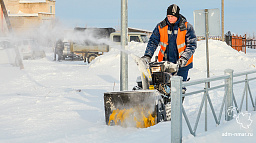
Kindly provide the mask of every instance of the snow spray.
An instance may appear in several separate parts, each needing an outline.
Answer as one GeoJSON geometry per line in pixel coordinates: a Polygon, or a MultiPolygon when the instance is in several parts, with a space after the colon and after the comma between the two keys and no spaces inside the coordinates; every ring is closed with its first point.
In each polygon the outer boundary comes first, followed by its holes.
{"type": "Polygon", "coordinates": [[[119,50],[121,52],[123,52],[127,54],[128,55],[130,55],[137,65],[138,68],[141,73],[142,86],[144,90],[149,89],[149,84],[152,80],[151,71],[150,73],[149,65],[142,59],[138,56],[131,52],[120,47],[122,46],[118,45],[117,45],[110,41],[105,39],[98,39],[96,40],[100,43],[103,43],[108,45],[112,48],[119,50]]]}

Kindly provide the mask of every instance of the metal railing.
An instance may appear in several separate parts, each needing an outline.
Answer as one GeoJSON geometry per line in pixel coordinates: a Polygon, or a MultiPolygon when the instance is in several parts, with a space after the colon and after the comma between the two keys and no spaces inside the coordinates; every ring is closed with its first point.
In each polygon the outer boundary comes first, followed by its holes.
{"type": "Polygon", "coordinates": [[[227,69],[224,71],[225,75],[208,78],[191,81],[182,83],[182,77],[177,76],[173,76],[171,79],[171,108],[172,109],[171,116],[171,143],[182,143],[182,113],[183,115],[189,130],[191,134],[195,136],[202,111],[203,107],[205,107],[205,131],[207,131],[207,105],[209,104],[211,110],[214,118],[215,123],[218,125],[221,123],[221,119],[223,111],[225,104],[225,121],[229,121],[233,119],[233,112],[228,112],[228,110],[233,108],[233,102],[235,105],[237,113],[241,112],[243,104],[244,99],[246,96],[246,111],[248,111],[248,97],[250,97],[254,111],[256,111],[256,97],[253,103],[253,99],[249,84],[249,81],[256,79],[256,77],[248,79],[248,75],[251,74],[256,73],[256,70],[234,74],[232,69],[227,69]],[[193,130],[191,125],[182,103],[182,97],[195,95],[199,93],[204,93],[199,109],[198,115],[197,116],[193,130]],[[224,88],[224,95],[220,109],[218,117],[214,109],[211,99],[209,95],[209,91],[214,90],[220,88],[224,88]],[[233,85],[245,82],[245,85],[241,103],[239,109],[235,96],[233,92],[233,85]],[[194,85],[202,84],[203,82],[205,85],[204,89],[191,92],[190,93],[182,94],[182,87],[186,87],[194,85]],[[212,87],[209,87],[209,83],[215,81],[220,81],[225,80],[224,84],[212,87]],[[239,77],[241,76],[245,76],[244,80],[233,82],[233,77],[239,77]]]}
{"type": "Polygon", "coordinates": [[[246,42],[246,44],[247,48],[256,49],[256,39],[248,39],[246,42]]]}

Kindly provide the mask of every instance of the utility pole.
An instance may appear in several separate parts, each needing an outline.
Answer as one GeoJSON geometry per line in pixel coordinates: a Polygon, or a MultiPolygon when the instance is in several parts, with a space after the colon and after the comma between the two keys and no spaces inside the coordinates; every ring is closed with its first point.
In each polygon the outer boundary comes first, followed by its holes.
{"type": "MultiPolygon", "coordinates": [[[[206,56],[207,70],[207,78],[211,77],[210,76],[210,72],[208,71],[210,71],[209,64],[209,49],[208,45],[209,33],[209,28],[208,13],[209,13],[207,8],[206,10],[205,8],[205,33],[206,47],[206,56]]],[[[210,88],[210,82],[208,82],[208,88],[210,88]]]]}
{"type": "Polygon", "coordinates": [[[3,24],[3,12],[1,7],[0,6],[1,19],[1,29],[2,33],[4,33],[3,24]]]}
{"type": "Polygon", "coordinates": [[[224,0],[222,0],[221,5],[222,9],[221,7],[222,10],[221,15],[222,29],[222,41],[225,41],[224,32],[224,0]]]}
{"type": "MultiPolygon", "coordinates": [[[[10,33],[12,34],[13,33],[12,28],[7,12],[5,5],[3,0],[0,0],[2,12],[3,12],[5,19],[9,32],[10,33]]],[[[17,46],[14,47],[16,55],[16,61],[15,59],[16,63],[14,64],[16,64],[21,68],[19,69],[24,69],[24,67],[21,57],[19,50],[17,46]]]]}
{"type": "Polygon", "coordinates": [[[10,33],[12,33],[12,29],[11,25],[7,12],[5,5],[3,0],[0,0],[2,11],[4,15],[4,17],[6,21],[7,26],[10,33]]]}
{"type": "Polygon", "coordinates": [[[120,91],[128,90],[128,57],[127,53],[124,52],[126,47],[128,44],[128,16],[127,0],[121,0],[121,48],[120,65],[120,91]]]}

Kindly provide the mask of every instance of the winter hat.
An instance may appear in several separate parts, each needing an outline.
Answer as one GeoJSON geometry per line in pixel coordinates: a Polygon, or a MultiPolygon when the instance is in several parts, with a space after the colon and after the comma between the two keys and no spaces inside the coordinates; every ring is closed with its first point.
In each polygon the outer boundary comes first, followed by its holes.
{"type": "Polygon", "coordinates": [[[173,4],[169,6],[167,10],[167,15],[172,15],[178,18],[179,17],[179,13],[180,9],[176,4],[173,4]]]}

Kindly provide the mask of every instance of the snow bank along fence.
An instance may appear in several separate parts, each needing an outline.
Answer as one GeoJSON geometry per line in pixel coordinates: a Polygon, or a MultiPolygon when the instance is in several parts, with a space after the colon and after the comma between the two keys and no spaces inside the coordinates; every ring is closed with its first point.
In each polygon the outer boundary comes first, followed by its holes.
{"type": "Polygon", "coordinates": [[[215,121],[218,126],[220,124],[223,111],[225,104],[225,111],[224,113],[226,122],[233,119],[233,112],[228,112],[228,110],[233,110],[234,108],[237,113],[241,112],[245,96],[246,98],[246,111],[248,111],[248,99],[250,95],[252,106],[254,111],[256,111],[256,97],[254,102],[253,99],[249,84],[249,81],[256,79],[256,76],[252,78],[248,78],[248,75],[256,73],[256,70],[234,74],[232,69],[227,69],[223,72],[226,74],[219,76],[192,81],[186,82],[182,82],[182,77],[176,76],[171,77],[171,103],[172,101],[171,108],[172,109],[171,116],[171,143],[182,143],[182,114],[186,122],[189,130],[191,134],[195,136],[203,106],[205,107],[205,131],[207,131],[207,104],[209,104],[211,110],[215,121]],[[200,93],[204,93],[199,109],[198,115],[197,115],[194,127],[193,129],[191,125],[182,103],[182,97],[191,96],[200,93]],[[217,115],[212,103],[211,98],[209,95],[209,91],[217,89],[221,89],[219,88],[224,88],[224,95],[218,116],[217,115]],[[240,106],[237,104],[235,96],[233,92],[233,85],[245,82],[244,89],[240,106]],[[194,85],[202,84],[204,83],[205,85],[204,89],[191,92],[182,95],[182,87],[186,87],[194,85]],[[220,81],[225,80],[224,84],[213,87],[208,86],[210,82],[216,81],[220,81]],[[245,76],[244,80],[234,82],[233,79],[236,77],[241,77],[245,76]],[[234,102],[234,106],[233,105],[234,102]]]}

